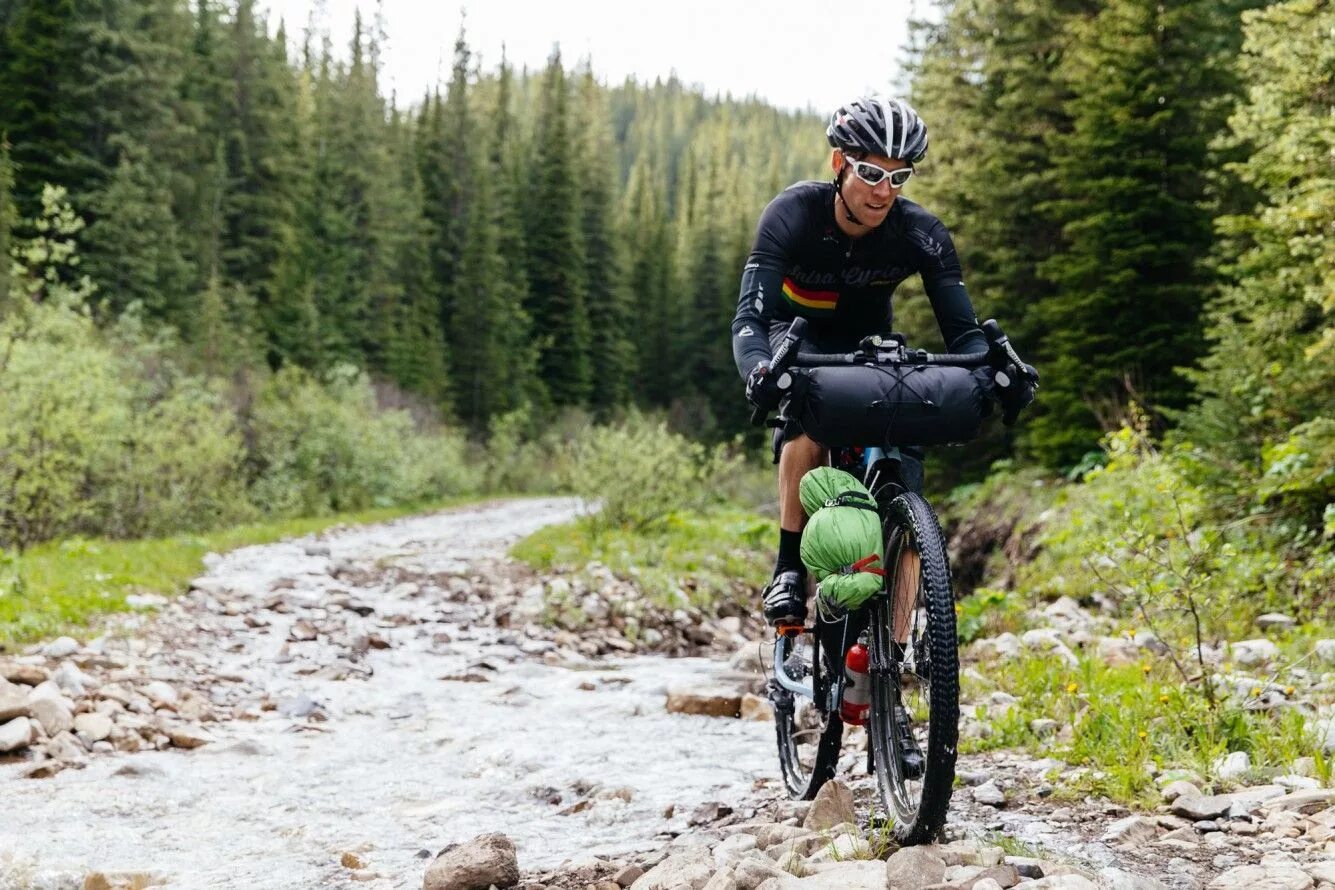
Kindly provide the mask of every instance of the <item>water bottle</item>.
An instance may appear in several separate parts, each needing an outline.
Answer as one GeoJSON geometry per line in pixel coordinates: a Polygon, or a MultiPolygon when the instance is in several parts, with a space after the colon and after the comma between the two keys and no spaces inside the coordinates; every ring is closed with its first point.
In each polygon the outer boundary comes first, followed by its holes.
{"type": "Polygon", "coordinates": [[[841,716],[845,724],[865,725],[870,704],[869,653],[867,647],[860,642],[853,645],[846,654],[845,665],[846,680],[841,709],[841,716]]]}

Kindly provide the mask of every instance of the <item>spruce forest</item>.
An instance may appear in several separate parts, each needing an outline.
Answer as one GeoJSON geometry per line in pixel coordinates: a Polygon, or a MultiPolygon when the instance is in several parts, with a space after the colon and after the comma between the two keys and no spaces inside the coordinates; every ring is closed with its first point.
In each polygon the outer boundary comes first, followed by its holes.
{"type": "MultiPolygon", "coordinates": [[[[255,0],[0,0],[0,545],[14,549],[77,535],[125,537],[219,527],[257,516],[293,516],[425,500],[466,491],[558,487],[553,431],[662,416],[670,430],[710,444],[741,440],[750,461],[762,460],[727,342],[740,273],[761,208],[790,182],[829,175],[823,109],[797,114],[667,81],[605,83],[592,62],[553,53],[542,71],[477,58],[461,30],[444,83],[422,95],[389,95],[382,80],[383,22],[368,14],[350,34],[326,34],[267,19],[255,0]]],[[[883,86],[910,98],[931,127],[931,152],[906,193],[952,228],[979,317],[997,317],[1043,378],[1038,402],[1017,427],[932,460],[930,484],[974,493],[1067,476],[1074,498],[1123,488],[1128,474],[1166,473],[1197,528],[1257,556],[1234,582],[1261,597],[1296,593],[1316,604],[1329,594],[1335,486],[1335,39],[1335,6],[1325,0],[1060,1],[945,0],[913,31],[904,83],[883,86]]],[[[931,349],[940,341],[925,300],[913,281],[896,296],[898,325],[931,349]]],[[[1154,529],[1155,503],[1085,506],[1154,529]]]]}

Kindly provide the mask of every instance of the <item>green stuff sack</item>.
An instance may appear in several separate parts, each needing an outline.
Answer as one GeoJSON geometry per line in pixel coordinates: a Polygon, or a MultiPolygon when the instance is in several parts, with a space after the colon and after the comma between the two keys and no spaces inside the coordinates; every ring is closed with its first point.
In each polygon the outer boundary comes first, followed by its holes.
{"type": "Polygon", "coordinates": [[[825,601],[846,610],[858,608],[883,587],[881,523],[875,502],[865,487],[848,473],[828,467],[821,467],[808,472],[801,481],[799,491],[801,501],[810,518],[804,530],[800,550],[802,561],[817,580],[819,596],[825,601]]]}

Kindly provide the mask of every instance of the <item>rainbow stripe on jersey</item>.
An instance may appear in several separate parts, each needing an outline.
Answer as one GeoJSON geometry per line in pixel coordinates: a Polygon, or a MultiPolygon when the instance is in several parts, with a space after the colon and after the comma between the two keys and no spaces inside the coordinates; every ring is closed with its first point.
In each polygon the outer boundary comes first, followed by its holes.
{"type": "Polygon", "coordinates": [[[782,287],[782,293],[789,303],[804,310],[803,315],[820,314],[829,314],[835,310],[840,294],[836,291],[822,291],[803,288],[798,285],[789,278],[784,277],[782,287]]]}

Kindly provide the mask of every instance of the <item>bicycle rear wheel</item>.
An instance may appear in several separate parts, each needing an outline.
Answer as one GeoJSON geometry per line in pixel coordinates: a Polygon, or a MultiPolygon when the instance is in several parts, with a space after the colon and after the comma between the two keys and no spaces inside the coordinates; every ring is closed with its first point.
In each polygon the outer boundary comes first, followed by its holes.
{"type": "MultiPolygon", "coordinates": [[[[792,798],[806,800],[814,798],[820,787],[834,776],[842,743],[843,723],[837,712],[824,712],[813,699],[783,688],[776,679],[770,679],[769,696],[774,706],[779,759],[785,787],[792,798]]],[[[784,660],[788,674],[795,680],[811,679],[817,692],[828,687],[828,678],[818,678],[816,671],[826,669],[815,663],[814,650],[806,634],[791,637],[790,655],[784,660]]]]}
{"type": "Polygon", "coordinates": [[[877,782],[883,808],[894,818],[894,836],[901,845],[930,843],[944,825],[953,786],[958,734],[958,659],[954,601],[943,534],[929,503],[912,492],[898,496],[886,507],[886,592],[875,599],[870,626],[872,690],[869,726],[877,782]],[[924,758],[919,776],[905,768],[904,754],[914,750],[924,758]],[[901,709],[908,717],[907,733],[897,727],[896,712],[901,709]]]}

